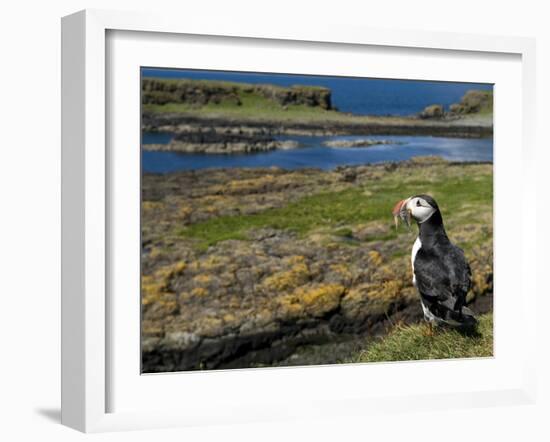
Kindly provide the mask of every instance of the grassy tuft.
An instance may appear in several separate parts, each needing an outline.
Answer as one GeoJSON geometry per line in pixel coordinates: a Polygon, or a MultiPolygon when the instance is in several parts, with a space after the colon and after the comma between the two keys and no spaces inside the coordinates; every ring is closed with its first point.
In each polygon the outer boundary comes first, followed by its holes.
{"type": "Polygon", "coordinates": [[[493,356],[493,314],[487,314],[480,317],[477,332],[469,335],[461,333],[455,330],[440,328],[436,328],[431,334],[427,323],[408,326],[397,326],[388,336],[373,344],[369,348],[358,353],[345,362],[373,362],[442,359],[456,358],[489,357],[493,356]]]}

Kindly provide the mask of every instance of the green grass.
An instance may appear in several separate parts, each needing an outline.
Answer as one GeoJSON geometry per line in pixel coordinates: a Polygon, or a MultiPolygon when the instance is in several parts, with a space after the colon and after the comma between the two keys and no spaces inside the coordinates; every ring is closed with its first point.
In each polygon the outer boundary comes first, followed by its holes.
{"type": "MultiPolygon", "coordinates": [[[[182,80],[150,79],[150,80],[164,83],[168,90],[170,85],[175,87],[183,85],[191,85],[198,88],[216,88],[238,97],[240,104],[230,99],[222,100],[218,103],[209,102],[205,105],[199,106],[192,104],[175,101],[164,104],[154,104],[148,103],[143,105],[143,110],[154,113],[177,113],[192,114],[198,116],[213,117],[280,120],[310,119],[318,119],[322,120],[340,118],[345,115],[333,110],[326,110],[319,106],[311,106],[292,104],[283,106],[276,101],[263,95],[254,88],[259,87],[265,87],[275,91],[289,89],[272,85],[254,85],[221,81],[199,80],[182,80]]],[[[296,90],[308,90],[325,89],[313,86],[296,86],[296,90]]],[[[169,94],[171,92],[157,91],[146,93],[150,94],[169,94]]]]}
{"type": "Polygon", "coordinates": [[[241,97],[242,105],[237,107],[234,103],[223,101],[217,104],[211,103],[201,107],[196,107],[183,103],[169,103],[164,105],[148,104],[143,105],[143,110],[155,113],[175,113],[192,114],[196,116],[214,117],[256,119],[275,120],[279,121],[300,119],[315,120],[337,120],[344,119],[346,115],[330,110],[325,110],[319,107],[313,107],[302,105],[289,105],[285,108],[265,98],[251,94],[245,94],[241,97]]]}
{"type": "Polygon", "coordinates": [[[344,362],[376,362],[459,358],[480,357],[491,357],[493,353],[493,314],[487,314],[479,317],[479,323],[477,333],[467,335],[451,329],[434,329],[434,333],[430,333],[429,326],[425,323],[408,326],[397,326],[388,336],[373,344],[369,348],[358,353],[344,362]]]}
{"type": "MultiPolygon", "coordinates": [[[[266,228],[289,230],[303,235],[320,228],[337,228],[337,226],[358,224],[373,221],[392,223],[391,209],[396,201],[418,193],[430,192],[439,203],[445,219],[452,223],[454,217],[460,214],[461,202],[466,201],[471,205],[481,208],[492,206],[492,174],[486,173],[471,174],[466,166],[461,166],[460,173],[450,177],[445,176],[445,172],[435,174],[431,177],[426,177],[420,170],[417,177],[410,177],[403,180],[399,171],[385,174],[383,178],[375,181],[366,188],[352,188],[341,191],[321,193],[303,198],[280,208],[270,209],[256,214],[246,215],[216,217],[203,222],[193,224],[176,232],[180,236],[196,239],[199,248],[205,248],[227,239],[244,239],[249,229],[266,228]]],[[[380,239],[391,239],[396,237],[397,232],[393,230],[380,239]]]]}
{"type": "Polygon", "coordinates": [[[354,115],[334,110],[326,110],[322,108],[303,105],[288,105],[284,107],[268,99],[250,94],[250,97],[241,96],[242,105],[238,106],[231,102],[210,103],[201,107],[197,107],[183,103],[168,103],[163,105],[155,104],[143,104],[143,111],[155,114],[177,114],[214,119],[228,119],[238,121],[264,122],[323,123],[340,123],[353,125],[372,124],[421,126],[440,124],[436,121],[417,119],[398,116],[380,116],[354,115]]]}
{"type": "Polygon", "coordinates": [[[219,103],[211,103],[198,107],[187,103],[147,104],[143,104],[143,110],[154,113],[179,113],[212,118],[219,117],[236,119],[290,121],[300,120],[315,121],[349,121],[350,116],[334,110],[326,110],[320,107],[292,104],[283,107],[277,103],[254,92],[246,91],[241,91],[238,96],[242,104],[238,105],[229,100],[223,100],[219,103]]]}

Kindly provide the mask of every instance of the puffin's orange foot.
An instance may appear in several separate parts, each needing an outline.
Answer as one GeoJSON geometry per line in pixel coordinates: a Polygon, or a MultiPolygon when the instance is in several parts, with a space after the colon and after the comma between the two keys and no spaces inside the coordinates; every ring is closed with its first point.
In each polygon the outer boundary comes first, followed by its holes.
{"type": "Polygon", "coordinates": [[[432,322],[428,322],[428,327],[425,329],[424,334],[427,337],[433,337],[435,334],[435,330],[432,322]]]}

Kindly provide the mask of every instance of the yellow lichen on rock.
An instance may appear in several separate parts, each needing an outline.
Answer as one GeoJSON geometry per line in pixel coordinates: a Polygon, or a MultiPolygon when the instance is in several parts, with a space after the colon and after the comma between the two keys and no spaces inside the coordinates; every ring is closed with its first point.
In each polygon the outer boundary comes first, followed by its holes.
{"type": "Polygon", "coordinates": [[[163,203],[159,201],[143,201],[141,206],[143,211],[151,211],[160,209],[164,207],[164,203],[163,203]]]}
{"type": "Polygon", "coordinates": [[[198,271],[201,267],[201,263],[197,260],[189,263],[189,269],[194,272],[198,271]]]}
{"type": "Polygon", "coordinates": [[[162,337],[164,334],[164,329],[161,323],[158,322],[158,321],[144,320],[142,322],[142,332],[145,336],[150,337],[162,337]]]}
{"type": "Polygon", "coordinates": [[[155,279],[150,276],[143,276],[142,279],[141,289],[142,295],[141,300],[142,306],[149,310],[148,315],[151,318],[161,318],[172,314],[177,311],[178,306],[175,295],[173,292],[168,291],[165,281],[155,279]]]}
{"type": "Polygon", "coordinates": [[[161,279],[156,278],[150,275],[143,275],[141,280],[142,303],[144,306],[160,300],[160,299],[166,291],[165,281],[161,279]]]}
{"type": "Polygon", "coordinates": [[[341,310],[345,317],[350,318],[363,318],[369,313],[367,308],[368,300],[368,290],[369,284],[362,284],[354,287],[347,291],[347,293],[343,297],[340,304],[341,310]]]}
{"type": "Polygon", "coordinates": [[[193,211],[190,206],[185,205],[183,205],[179,207],[178,212],[179,217],[186,219],[191,215],[193,211]]]}
{"type": "Polygon", "coordinates": [[[208,290],[202,287],[197,287],[191,290],[191,295],[193,296],[202,297],[207,295],[208,294],[208,290]]]}
{"type": "Polygon", "coordinates": [[[267,289],[281,291],[294,288],[307,282],[309,277],[309,270],[307,265],[303,262],[296,262],[290,269],[277,272],[267,277],[263,280],[262,285],[267,289]]]}
{"type": "Polygon", "coordinates": [[[162,255],[162,251],[160,248],[156,247],[152,247],[149,253],[149,257],[152,259],[154,259],[162,255]]]}
{"type": "Polygon", "coordinates": [[[369,290],[367,295],[370,301],[378,303],[388,304],[395,300],[400,296],[401,290],[403,286],[402,282],[398,280],[388,280],[390,281],[385,281],[381,284],[376,284],[369,290]]]}
{"type": "Polygon", "coordinates": [[[398,280],[389,280],[389,281],[361,284],[349,290],[343,298],[341,302],[342,311],[346,317],[360,317],[368,314],[371,315],[381,314],[387,312],[391,305],[398,301],[403,295],[403,283],[398,280]]]}
{"type": "Polygon", "coordinates": [[[283,263],[291,265],[305,263],[305,257],[301,255],[291,255],[291,256],[283,258],[283,263]]]}
{"type": "Polygon", "coordinates": [[[211,282],[212,278],[210,275],[202,273],[203,274],[199,274],[193,277],[193,281],[199,284],[205,285],[211,282]]]}
{"type": "Polygon", "coordinates": [[[223,330],[223,322],[221,318],[214,316],[204,316],[198,320],[192,329],[201,329],[201,335],[207,337],[212,337],[217,336],[221,334],[223,330]]]}
{"type": "Polygon", "coordinates": [[[345,286],[338,284],[321,284],[310,287],[300,287],[295,290],[294,294],[300,301],[306,313],[315,317],[322,317],[327,313],[334,310],[339,306],[341,298],[345,292],[345,286]]]}
{"type": "Polygon", "coordinates": [[[368,253],[369,260],[369,264],[373,266],[380,266],[383,262],[383,258],[381,254],[376,250],[370,250],[368,253]]]}
{"type": "Polygon", "coordinates": [[[373,271],[371,274],[371,280],[374,282],[381,283],[389,280],[393,280],[397,277],[395,272],[393,266],[386,264],[373,269],[373,271]]]}
{"type": "Polygon", "coordinates": [[[352,274],[349,268],[349,264],[340,263],[336,263],[338,264],[331,264],[329,268],[333,271],[340,274],[344,278],[348,279],[352,277],[352,274]]]}
{"type": "Polygon", "coordinates": [[[186,264],[182,260],[175,263],[157,269],[153,275],[143,275],[141,279],[141,291],[142,295],[141,300],[142,306],[147,307],[154,307],[155,311],[161,310],[166,314],[172,314],[177,310],[178,306],[175,295],[170,288],[170,284],[173,277],[181,274],[186,268],[186,264]]]}
{"type": "Polygon", "coordinates": [[[482,245],[476,246],[467,254],[467,258],[470,264],[472,275],[472,287],[467,300],[468,302],[477,297],[493,291],[493,273],[492,250],[491,244],[484,244],[482,245]]]}
{"type": "Polygon", "coordinates": [[[227,257],[220,255],[210,255],[205,259],[201,261],[200,265],[202,269],[206,270],[210,270],[226,265],[229,261],[227,257]]]}
{"type": "Polygon", "coordinates": [[[446,164],[446,160],[439,156],[432,155],[428,155],[426,156],[415,156],[408,160],[410,162],[413,164],[418,165],[444,165],[446,164]]]}
{"type": "Polygon", "coordinates": [[[272,175],[266,175],[256,179],[251,179],[233,180],[229,182],[227,187],[226,192],[231,193],[251,192],[260,190],[276,182],[276,178],[272,175]]]}
{"type": "Polygon", "coordinates": [[[234,323],[236,320],[237,319],[235,315],[231,313],[225,313],[222,318],[225,323],[228,324],[234,323]]]}
{"type": "Polygon", "coordinates": [[[303,316],[304,308],[301,302],[300,298],[293,293],[280,296],[276,299],[278,315],[281,319],[291,320],[292,319],[298,318],[303,316]]]}
{"type": "Polygon", "coordinates": [[[475,296],[485,294],[488,290],[492,290],[492,281],[487,276],[492,274],[492,267],[488,265],[484,266],[479,266],[482,268],[477,268],[473,269],[472,274],[472,291],[475,296]]]}
{"type": "Polygon", "coordinates": [[[177,261],[176,263],[166,266],[159,268],[155,273],[155,277],[162,280],[166,281],[176,276],[180,275],[184,272],[188,265],[183,261],[177,261]]]}
{"type": "Polygon", "coordinates": [[[303,318],[304,314],[314,317],[321,317],[330,312],[338,308],[340,301],[346,290],[344,286],[340,284],[315,284],[317,285],[305,286],[296,288],[292,293],[285,294],[276,298],[276,306],[279,318],[289,320],[299,318],[303,318]]]}

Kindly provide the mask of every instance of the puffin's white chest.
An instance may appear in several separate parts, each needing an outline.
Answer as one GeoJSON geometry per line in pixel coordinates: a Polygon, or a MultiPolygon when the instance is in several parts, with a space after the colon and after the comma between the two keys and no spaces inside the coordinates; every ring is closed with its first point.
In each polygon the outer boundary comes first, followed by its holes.
{"type": "Polygon", "coordinates": [[[417,237],[417,238],[413,245],[411,255],[411,261],[413,277],[412,281],[414,286],[416,286],[416,280],[414,272],[414,264],[416,256],[422,245],[419,237],[417,237]]]}

